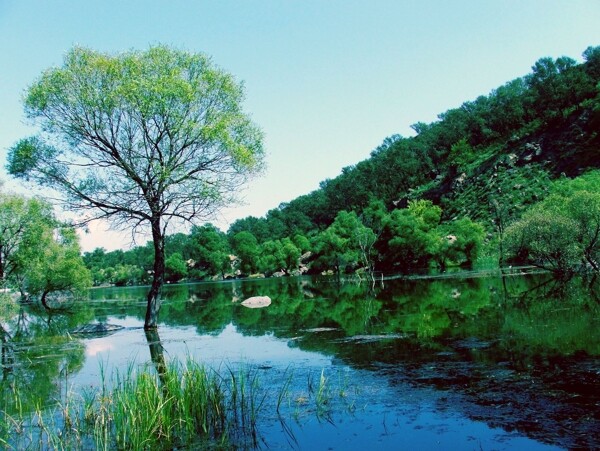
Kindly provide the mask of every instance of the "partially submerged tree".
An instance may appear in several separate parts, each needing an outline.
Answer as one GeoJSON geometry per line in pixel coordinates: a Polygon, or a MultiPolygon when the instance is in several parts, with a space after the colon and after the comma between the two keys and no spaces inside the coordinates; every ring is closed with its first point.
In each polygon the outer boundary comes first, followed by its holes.
{"type": "Polygon", "coordinates": [[[113,56],[82,48],[74,48],[66,56],[62,67],[48,69],[29,89],[25,99],[25,113],[42,127],[40,136],[22,140],[10,149],[8,168],[12,175],[35,182],[58,193],[58,200],[66,207],[84,214],[81,223],[108,218],[116,228],[150,226],[154,248],[154,274],[148,296],[145,329],[157,328],[161,289],[165,276],[165,235],[168,227],[180,222],[192,222],[205,219],[233,200],[240,186],[261,169],[263,160],[262,133],[242,110],[243,88],[232,76],[215,67],[206,56],[158,46],[143,52],[132,51],[113,56]]]}
{"type": "Polygon", "coordinates": [[[46,230],[37,246],[36,255],[31,258],[24,269],[24,278],[26,289],[30,296],[37,296],[45,308],[51,308],[48,295],[57,294],[60,298],[66,294],[68,298],[79,298],[92,284],[90,271],[86,268],[82,258],[78,236],[72,227],[63,226],[54,230],[50,229],[46,230]]]}

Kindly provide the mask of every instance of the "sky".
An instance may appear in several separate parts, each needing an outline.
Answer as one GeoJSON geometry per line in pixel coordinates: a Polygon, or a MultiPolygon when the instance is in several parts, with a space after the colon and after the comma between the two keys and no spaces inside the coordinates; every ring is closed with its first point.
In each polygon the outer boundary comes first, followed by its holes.
{"type": "MultiPolygon", "coordinates": [[[[3,191],[47,195],[10,178],[5,169],[7,151],[18,140],[36,133],[35,125],[26,122],[21,101],[25,91],[47,67],[60,66],[65,53],[75,45],[112,53],[164,44],[183,50],[208,54],[220,66],[245,84],[246,97],[243,108],[264,131],[267,171],[240,193],[243,203],[227,209],[212,221],[225,231],[231,222],[247,216],[264,216],[268,210],[318,188],[321,181],[336,177],[344,167],[363,161],[386,137],[396,134],[412,136],[411,123],[436,121],[437,115],[528,73],[538,58],[568,56],[580,62],[582,53],[589,45],[600,45],[600,0],[276,0],[0,0],[0,176],[3,191]]],[[[108,224],[94,224],[82,237],[82,250],[129,248],[132,244],[131,235],[107,230],[108,224]]]]}

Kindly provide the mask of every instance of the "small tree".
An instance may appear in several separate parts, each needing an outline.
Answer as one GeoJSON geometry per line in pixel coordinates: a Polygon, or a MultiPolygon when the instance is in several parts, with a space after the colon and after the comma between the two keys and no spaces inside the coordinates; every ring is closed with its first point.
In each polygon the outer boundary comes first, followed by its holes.
{"type": "Polygon", "coordinates": [[[507,227],[506,236],[508,255],[519,261],[527,261],[539,267],[550,270],[560,275],[570,275],[581,263],[581,247],[574,238],[578,225],[573,219],[542,208],[536,208],[529,212],[520,220],[507,227]]]}
{"type": "Polygon", "coordinates": [[[76,47],[66,55],[63,65],[46,71],[27,91],[25,101],[26,114],[41,125],[41,136],[21,140],[10,150],[8,168],[12,175],[37,182],[41,186],[55,190],[64,207],[86,214],[81,223],[107,218],[115,227],[150,227],[154,249],[154,268],[152,284],[148,294],[145,329],[157,328],[161,289],[165,276],[165,236],[168,227],[178,223],[203,220],[232,201],[241,185],[261,168],[263,158],[262,133],[242,110],[243,88],[232,76],[215,67],[207,56],[174,50],[164,46],[157,46],[143,52],[132,51],[114,56],[76,47]]]}
{"type": "Polygon", "coordinates": [[[2,193],[0,197],[0,283],[12,282],[19,285],[18,281],[22,276],[23,270],[31,257],[35,257],[39,252],[39,246],[42,237],[48,230],[52,230],[57,224],[50,205],[38,199],[28,199],[22,196],[2,193]]]}
{"type": "Polygon", "coordinates": [[[78,237],[72,228],[59,223],[56,219],[49,204],[38,199],[28,199],[22,196],[2,194],[0,200],[0,283],[10,285],[19,289],[24,298],[26,292],[33,296],[39,296],[42,303],[47,307],[46,299],[51,292],[67,291],[78,294],[92,285],[90,274],[81,257],[78,237]]]}
{"type": "Polygon", "coordinates": [[[61,227],[56,231],[48,230],[43,235],[35,256],[26,265],[23,272],[26,288],[29,294],[38,296],[43,306],[49,309],[48,296],[52,293],[62,293],[67,292],[77,297],[84,293],[92,283],[90,271],[85,267],[81,254],[78,237],[74,229],[70,227],[61,227]]]}
{"type": "Polygon", "coordinates": [[[378,245],[383,256],[383,263],[389,267],[404,272],[416,268],[427,267],[438,252],[441,240],[438,228],[442,211],[440,207],[433,205],[432,201],[418,200],[409,202],[408,208],[394,210],[385,218],[383,231],[378,245]]]}
{"type": "Polygon", "coordinates": [[[507,240],[510,246],[510,256],[517,261],[528,262],[553,271],[561,275],[583,270],[600,271],[600,171],[595,170],[574,179],[559,179],[552,184],[550,196],[526,212],[521,219],[507,228],[507,240]]]}

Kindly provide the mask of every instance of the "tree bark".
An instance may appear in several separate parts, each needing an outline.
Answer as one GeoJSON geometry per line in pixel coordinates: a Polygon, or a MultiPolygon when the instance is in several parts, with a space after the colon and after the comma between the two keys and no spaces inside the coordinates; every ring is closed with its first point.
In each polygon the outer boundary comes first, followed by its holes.
{"type": "Polygon", "coordinates": [[[164,354],[164,350],[157,329],[145,330],[145,334],[149,348],[151,360],[154,365],[164,391],[167,387],[166,380],[166,374],[167,368],[164,354]]]}
{"type": "Polygon", "coordinates": [[[160,217],[152,219],[151,223],[152,227],[152,233],[155,257],[154,260],[154,271],[152,284],[147,299],[147,308],[144,327],[145,330],[157,330],[158,316],[161,300],[161,290],[164,283],[165,271],[165,240],[160,221],[160,217]]]}

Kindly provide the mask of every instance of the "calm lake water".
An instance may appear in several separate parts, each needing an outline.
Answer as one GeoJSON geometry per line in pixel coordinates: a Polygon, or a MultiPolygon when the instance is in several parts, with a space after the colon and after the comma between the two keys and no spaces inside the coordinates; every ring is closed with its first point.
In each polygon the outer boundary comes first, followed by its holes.
{"type": "Polygon", "coordinates": [[[30,305],[2,315],[2,381],[17,381],[30,393],[50,404],[67,390],[77,393],[93,389],[115,372],[151,364],[151,350],[162,352],[166,360],[192,358],[216,369],[244,367],[257,373],[266,401],[259,420],[260,447],[267,449],[355,450],[374,449],[451,449],[459,450],[600,448],[600,283],[578,278],[562,284],[541,275],[522,277],[386,281],[375,285],[336,282],[332,279],[292,278],[167,286],[157,335],[147,336],[143,329],[146,288],[92,289],[89,302],[80,303],[69,312],[49,313],[30,305]],[[69,333],[78,326],[92,322],[125,326],[110,335],[96,337],[69,333]],[[270,296],[273,304],[263,309],[248,309],[239,303],[254,295],[270,296]],[[278,415],[275,408],[281,393],[285,395],[278,415]],[[323,405],[316,402],[319,392],[325,398],[323,405]]]}

